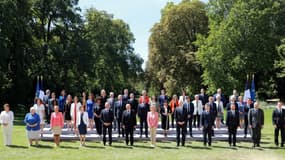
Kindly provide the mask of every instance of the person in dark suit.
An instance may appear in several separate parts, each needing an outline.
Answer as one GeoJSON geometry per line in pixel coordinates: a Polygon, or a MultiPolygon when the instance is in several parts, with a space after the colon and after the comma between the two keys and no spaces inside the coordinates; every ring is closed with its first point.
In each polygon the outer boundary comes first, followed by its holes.
{"type": "Polygon", "coordinates": [[[251,100],[251,98],[248,98],[245,106],[244,107],[244,138],[248,137],[247,136],[248,126],[248,113],[251,108],[253,108],[253,104],[251,100]]]}
{"type": "MultiPolygon", "coordinates": [[[[217,107],[215,102],[214,104],[214,99],[211,95],[209,98],[209,102],[208,102],[210,106],[210,110],[212,117],[212,122],[213,120],[212,124],[216,124],[214,123],[217,116],[217,107]]],[[[214,129],[213,127],[211,134],[213,137],[214,135],[214,129]]]]}
{"type": "Polygon", "coordinates": [[[208,146],[211,146],[211,133],[214,126],[213,121],[213,116],[212,116],[210,111],[210,107],[209,103],[206,103],[205,105],[205,109],[202,113],[201,118],[201,123],[203,130],[203,139],[204,145],[205,147],[208,141],[208,146]]]}
{"type": "Polygon", "coordinates": [[[261,129],[263,128],[264,122],[264,114],[263,110],[259,108],[259,103],[257,102],[254,103],[254,108],[252,109],[250,109],[248,117],[249,119],[249,128],[253,129],[252,130],[252,133],[253,147],[260,147],[261,133],[261,129]]]}
{"type": "Polygon", "coordinates": [[[187,131],[186,124],[187,126],[187,121],[188,119],[186,110],[183,107],[183,102],[182,98],[179,102],[179,104],[177,108],[176,106],[174,113],[174,117],[176,121],[176,129],[177,147],[181,146],[180,145],[180,134],[182,134],[182,139],[181,143],[183,147],[185,144],[186,135],[187,131]]]}
{"type": "Polygon", "coordinates": [[[145,128],[145,137],[148,138],[148,127],[147,118],[147,114],[149,110],[149,105],[147,102],[146,104],[144,98],[142,98],[141,102],[143,102],[138,105],[138,116],[140,120],[140,138],[142,137],[143,131],[143,125],[145,128]]]}
{"type": "Polygon", "coordinates": [[[208,96],[205,92],[205,90],[203,87],[200,91],[199,98],[199,100],[201,100],[203,107],[207,102],[208,104],[208,96]]]}
{"type": "Polygon", "coordinates": [[[232,103],[233,104],[237,107],[235,107],[238,112],[238,104],[236,102],[235,96],[231,96],[230,99],[229,103],[227,103],[226,108],[226,109],[228,112],[231,108],[232,103]]]}
{"type": "Polygon", "coordinates": [[[161,128],[163,129],[164,137],[166,138],[168,133],[169,127],[169,117],[171,114],[171,109],[169,105],[168,104],[167,100],[165,100],[163,106],[162,106],[160,111],[161,117],[161,128]]]}
{"type": "Polygon", "coordinates": [[[124,89],[124,91],[122,92],[124,92],[122,96],[122,100],[124,105],[125,108],[125,106],[128,102],[128,101],[130,98],[128,89],[124,89]]]}
{"type": "Polygon", "coordinates": [[[132,109],[135,113],[135,116],[137,114],[138,102],[135,98],[134,93],[130,93],[130,100],[129,98],[128,102],[131,106],[131,111],[132,109]]]}
{"type": "Polygon", "coordinates": [[[161,91],[161,94],[158,98],[160,108],[162,108],[164,104],[165,101],[168,101],[168,97],[169,96],[165,95],[165,91],[163,88],[161,91]]]}
{"type": "Polygon", "coordinates": [[[124,133],[121,127],[122,114],[123,114],[124,109],[124,105],[122,99],[122,95],[118,95],[118,99],[115,103],[115,118],[117,121],[118,137],[120,137],[121,133],[122,130],[122,134],[124,138],[124,133]]]}
{"type": "Polygon", "coordinates": [[[101,102],[101,97],[97,97],[96,99],[96,103],[94,105],[94,119],[96,130],[100,137],[101,137],[102,133],[102,123],[100,119],[101,119],[100,114],[101,116],[101,111],[104,109],[100,107],[103,105],[101,105],[102,101],[101,102]]]}
{"type": "Polygon", "coordinates": [[[186,97],[186,101],[183,105],[184,110],[186,110],[188,120],[187,120],[186,129],[188,124],[189,125],[189,134],[192,138],[193,137],[192,132],[192,124],[193,118],[194,108],[194,104],[190,101],[190,97],[188,96],[186,97]]]}
{"type": "Polygon", "coordinates": [[[236,139],[237,129],[239,126],[239,112],[235,110],[235,106],[236,107],[233,103],[231,106],[231,110],[227,111],[226,124],[226,125],[228,129],[229,138],[228,136],[228,142],[231,148],[232,144],[234,145],[232,146],[236,146],[236,139]]]}
{"type": "Polygon", "coordinates": [[[281,147],[284,147],[285,139],[285,109],[282,109],[282,106],[283,104],[280,100],[277,104],[277,106],[275,110],[273,111],[272,116],[272,121],[274,128],[274,141],[276,146],[280,145],[279,144],[278,140],[279,134],[279,129],[281,133],[281,147]]]}
{"type": "Polygon", "coordinates": [[[107,94],[105,89],[102,89],[100,93],[101,100],[100,107],[100,108],[104,109],[105,105],[105,103],[106,103],[108,98],[107,95],[107,94]]]}
{"type": "Polygon", "coordinates": [[[103,125],[103,143],[105,147],[106,143],[106,133],[108,129],[109,145],[110,147],[112,144],[112,125],[114,118],[114,114],[112,110],[111,111],[109,102],[106,102],[105,104],[105,108],[106,109],[102,110],[101,115],[101,121],[103,125]]]}
{"type": "Polygon", "coordinates": [[[125,130],[126,137],[125,142],[126,140],[126,145],[129,145],[129,141],[130,141],[130,145],[133,146],[134,140],[134,130],[136,127],[137,122],[136,119],[136,115],[135,111],[131,109],[131,105],[129,104],[126,105],[126,109],[123,113],[122,118],[122,126],[125,130]],[[129,137],[130,135],[130,139],[129,137]]]}

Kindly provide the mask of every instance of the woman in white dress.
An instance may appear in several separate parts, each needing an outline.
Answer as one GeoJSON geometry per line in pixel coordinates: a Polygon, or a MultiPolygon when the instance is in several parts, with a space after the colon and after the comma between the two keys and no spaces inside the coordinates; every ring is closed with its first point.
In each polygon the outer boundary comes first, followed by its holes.
{"type": "Polygon", "coordinates": [[[14,117],[14,115],[12,111],[10,111],[10,107],[9,104],[4,104],[4,111],[1,112],[0,117],[0,124],[2,125],[3,133],[4,145],[7,146],[11,146],[12,144],[12,132],[14,117]]]}
{"type": "Polygon", "coordinates": [[[77,124],[77,114],[80,110],[78,109],[82,106],[81,104],[78,100],[78,97],[76,96],[74,96],[74,102],[71,104],[70,113],[72,121],[72,122],[74,129],[75,134],[78,135],[77,130],[76,132],[77,124]]]}
{"type": "Polygon", "coordinates": [[[39,98],[36,99],[36,104],[34,104],[35,111],[40,117],[40,123],[41,135],[42,137],[43,128],[45,123],[44,118],[45,120],[45,108],[43,103],[41,99],[39,98]]]}

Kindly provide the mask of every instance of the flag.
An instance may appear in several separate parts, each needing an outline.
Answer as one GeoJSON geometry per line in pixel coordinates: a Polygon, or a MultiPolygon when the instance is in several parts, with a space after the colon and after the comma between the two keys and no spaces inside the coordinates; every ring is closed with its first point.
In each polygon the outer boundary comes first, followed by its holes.
{"type": "Polygon", "coordinates": [[[251,89],[250,93],[252,101],[256,102],[255,101],[255,86],[254,77],[254,73],[252,77],[251,89]]]}
{"type": "Polygon", "coordinates": [[[40,83],[40,79],[38,75],[37,77],[36,92],[35,97],[39,98],[43,100],[44,95],[44,91],[42,90],[43,86],[43,82],[42,81],[43,81],[43,77],[41,76],[41,86],[40,83]]]}
{"type": "Polygon", "coordinates": [[[243,100],[243,102],[246,102],[248,98],[251,98],[251,94],[248,84],[248,74],[247,77],[245,88],[243,100]]]}

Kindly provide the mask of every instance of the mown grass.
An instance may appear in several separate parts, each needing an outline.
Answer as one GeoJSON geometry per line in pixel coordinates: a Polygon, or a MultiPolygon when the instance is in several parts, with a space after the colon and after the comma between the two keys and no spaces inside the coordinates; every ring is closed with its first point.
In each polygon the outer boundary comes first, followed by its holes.
{"type": "MultiPolygon", "coordinates": [[[[79,141],[70,141],[62,142],[60,148],[53,148],[53,143],[44,141],[40,142],[40,146],[38,148],[34,147],[28,148],[27,143],[24,126],[19,124],[15,125],[13,135],[13,142],[14,146],[10,147],[4,147],[2,137],[0,139],[0,160],[13,160],[20,159],[24,160],[29,159],[54,160],[58,159],[63,160],[67,159],[71,160],[92,159],[117,160],[124,159],[149,160],[153,159],[170,160],[182,159],[189,160],[205,160],[203,159],[212,160],[255,160],[282,160],[285,156],[285,148],[276,148],[273,142],[273,128],[271,122],[271,117],[272,109],[264,108],[266,120],[265,127],[262,132],[262,141],[261,148],[253,149],[251,143],[247,142],[239,142],[237,148],[229,148],[227,142],[220,141],[213,143],[212,148],[204,147],[202,142],[198,141],[187,141],[186,146],[177,148],[175,142],[159,142],[156,148],[152,149],[148,141],[140,142],[135,142],[135,147],[128,147],[121,141],[113,143],[113,146],[108,146],[104,147],[101,142],[93,141],[87,142],[87,147],[83,148],[79,148],[79,141]]],[[[2,135],[2,129],[0,133],[2,135]]]]}

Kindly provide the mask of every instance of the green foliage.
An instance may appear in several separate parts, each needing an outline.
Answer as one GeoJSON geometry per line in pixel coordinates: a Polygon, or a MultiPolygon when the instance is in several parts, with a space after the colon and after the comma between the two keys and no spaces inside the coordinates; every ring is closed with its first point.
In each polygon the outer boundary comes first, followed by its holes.
{"type": "MultiPolygon", "coordinates": [[[[209,36],[199,36],[199,37],[196,43],[199,48],[198,51],[198,58],[204,68],[203,79],[203,83],[209,87],[210,92],[216,90],[216,88],[222,87],[227,94],[230,94],[233,88],[240,90],[243,90],[247,74],[255,74],[257,84],[259,91],[271,91],[271,96],[273,96],[272,87],[276,84],[273,72],[275,72],[274,63],[277,57],[276,45],[280,44],[280,34],[284,34],[284,21],[280,24],[282,16],[284,19],[284,1],[266,0],[261,2],[257,0],[240,0],[236,1],[230,0],[211,0],[209,3],[207,14],[209,18],[210,29],[209,36]]],[[[264,96],[268,96],[270,94],[259,92],[264,96]]]]}
{"type": "Polygon", "coordinates": [[[173,3],[168,3],[162,11],[162,16],[160,22],[156,23],[151,30],[151,35],[149,39],[149,59],[147,64],[146,73],[148,82],[150,82],[147,86],[156,90],[163,87],[166,88],[169,94],[173,94],[182,89],[185,89],[189,92],[197,91],[201,82],[200,78],[201,72],[200,64],[197,62],[195,52],[197,48],[193,43],[196,39],[198,33],[206,35],[208,31],[208,19],[205,10],[206,5],[199,1],[183,1],[176,5],[173,3]]]}
{"type": "Polygon", "coordinates": [[[21,104],[32,103],[35,91],[35,80],[38,75],[44,76],[44,88],[58,92],[62,89],[66,89],[68,93],[77,94],[83,90],[88,91],[98,90],[102,88],[109,90],[120,91],[125,87],[133,88],[134,83],[129,83],[137,80],[142,71],[141,65],[143,61],[134,51],[132,45],[134,38],[128,25],[121,20],[113,19],[112,15],[93,9],[88,10],[84,18],[79,14],[80,10],[77,6],[79,0],[66,0],[62,1],[56,0],[29,0],[25,1],[11,0],[0,1],[0,48],[1,52],[0,57],[0,84],[1,88],[0,93],[0,101],[14,104],[23,103],[21,104]]]}

